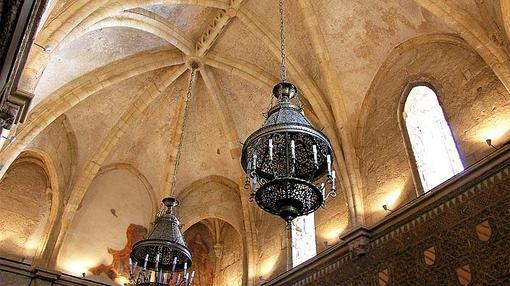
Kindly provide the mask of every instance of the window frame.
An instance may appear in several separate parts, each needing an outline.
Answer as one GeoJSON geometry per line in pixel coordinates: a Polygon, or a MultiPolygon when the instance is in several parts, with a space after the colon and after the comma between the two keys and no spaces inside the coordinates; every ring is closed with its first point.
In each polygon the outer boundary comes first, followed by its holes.
{"type": "Polygon", "coordinates": [[[454,144],[460,160],[463,166],[466,167],[464,155],[459,147],[457,134],[450,124],[449,118],[445,112],[443,107],[443,103],[440,95],[443,88],[437,81],[431,78],[421,78],[416,80],[408,80],[407,83],[402,90],[397,110],[397,117],[399,122],[399,126],[402,136],[404,145],[412,175],[413,182],[415,187],[416,195],[419,196],[431,192],[442,184],[439,185],[426,192],[425,192],[417,165],[416,157],[413,150],[406,123],[404,116],[405,105],[412,89],[416,87],[423,86],[430,88],[434,92],[444,117],[450,130],[454,144]]]}

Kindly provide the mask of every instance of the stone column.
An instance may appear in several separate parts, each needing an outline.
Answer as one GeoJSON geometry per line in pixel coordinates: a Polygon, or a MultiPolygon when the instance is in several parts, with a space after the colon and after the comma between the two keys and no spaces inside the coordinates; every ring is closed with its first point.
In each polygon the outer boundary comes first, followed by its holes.
{"type": "Polygon", "coordinates": [[[292,243],[292,226],[291,224],[287,224],[286,228],[286,232],[287,236],[286,235],[287,240],[286,255],[287,259],[286,266],[286,270],[288,271],[292,269],[293,267],[292,243]]]}
{"type": "Polygon", "coordinates": [[[223,245],[219,243],[217,243],[213,246],[213,250],[215,255],[216,260],[215,264],[214,277],[214,285],[222,285],[222,281],[220,281],[221,266],[221,262],[223,250],[223,245]]]}

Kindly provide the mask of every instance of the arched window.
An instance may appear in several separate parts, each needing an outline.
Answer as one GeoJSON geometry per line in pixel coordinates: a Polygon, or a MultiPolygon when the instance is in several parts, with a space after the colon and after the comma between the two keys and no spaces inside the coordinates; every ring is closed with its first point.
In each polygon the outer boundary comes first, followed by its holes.
{"type": "Polygon", "coordinates": [[[423,188],[425,193],[464,169],[450,129],[447,123],[442,110],[435,93],[432,89],[426,86],[417,86],[412,88],[405,102],[403,115],[423,188]]]}
{"type": "Polygon", "coordinates": [[[299,217],[294,220],[292,224],[292,261],[293,267],[295,267],[307,260],[315,256],[316,254],[315,227],[314,216],[313,212],[311,214],[304,216],[299,217]]]}

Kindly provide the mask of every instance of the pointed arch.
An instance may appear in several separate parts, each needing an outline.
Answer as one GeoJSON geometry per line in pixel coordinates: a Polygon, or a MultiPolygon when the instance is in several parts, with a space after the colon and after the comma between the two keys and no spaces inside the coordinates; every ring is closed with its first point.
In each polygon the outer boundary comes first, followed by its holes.
{"type": "Polygon", "coordinates": [[[420,191],[427,192],[464,169],[463,164],[453,136],[437,97],[437,93],[433,85],[428,82],[411,82],[405,89],[399,104],[398,113],[399,122],[404,141],[413,170],[413,174],[420,176],[414,179],[417,184],[420,191]]]}
{"type": "Polygon", "coordinates": [[[58,173],[52,158],[45,151],[35,148],[29,148],[20,154],[16,159],[14,163],[11,167],[14,167],[19,164],[27,163],[36,165],[45,173],[46,181],[46,192],[49,204],[49,212],[46,221],[42,223],[44,224],[32,262],[32,266],[45,266],[48,260],[47,252],[46,250],[49,243],[51,229],[55,223],[62,209],[61,192],[59,188],[59,182],[58,173]]]}

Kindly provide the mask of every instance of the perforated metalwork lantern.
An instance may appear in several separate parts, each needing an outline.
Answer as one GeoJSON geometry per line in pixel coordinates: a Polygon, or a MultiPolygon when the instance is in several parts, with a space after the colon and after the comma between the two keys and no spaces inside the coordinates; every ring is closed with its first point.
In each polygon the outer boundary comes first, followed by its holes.
{"type": "Polygon", "coordinates": [[[273,94],[278,100],[277,104],[269,110],[268,116],[262,127],[249,136],[243,147],[241,162],[243,168],[247,174],[246,187],[251,186],[252,192],[252,197],[263,210],[281,217],[288,222],[299,216],[314,212],[321,206],[329,195],[335,196],[336,187],[335,183],[336,175],[332,168],[333,153],[331,145],[327,137],[313,126],[304,116],[301,107],[293,103],[292,99],[296,97],[298,93],[297,87],[290,83],[283,82],[276,85],[273,90],[273,94]],[[319,180],[322,184],[316,185],[319,180]]]}
{"type": "Polygon", "coordinates": [[[194,274],[189,275],[186,270],[191,267],[192,261],[192,255],[187,247],[181,232],[181,226],[175,212],[179,202],[174,198],[166,198],[162,201],[165,207],[156,218],[153,228],[147,238],[136,243],[133,247],[130,256],[130,270],[132,279],[136,284],[141,286],[172,285],[191,285],[194,274]],[[174,273],[185,272],[180,276],[179,281],[175,281],[174,273]]]}

